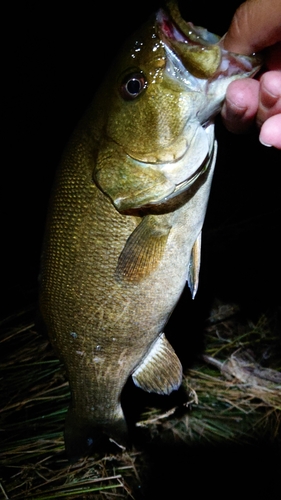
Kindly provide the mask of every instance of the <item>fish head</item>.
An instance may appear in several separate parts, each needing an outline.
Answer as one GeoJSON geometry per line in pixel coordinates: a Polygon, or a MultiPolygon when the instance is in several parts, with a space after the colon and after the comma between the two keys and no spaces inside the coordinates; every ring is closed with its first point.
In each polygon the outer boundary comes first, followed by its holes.
{"type": "Polygon", "coordinates": [[[119,212],[130,213],[148,207],[159,206],[188,189],[201,172],[205,171],[212,159],[214,139],[214,117],[219,112],[229,83],[235,79],[253,75],[259,67],[260,62],[256,57],[240,56],[227,52],[220,44],[220,38],[204,29],[183,20],[174,2],[168,2],[166,10],[162,9],[128,41],[117,60],[105,87],[103,114],[104,120],[97,156],[94,178],[101,190],[108,195],[119,212]]]}

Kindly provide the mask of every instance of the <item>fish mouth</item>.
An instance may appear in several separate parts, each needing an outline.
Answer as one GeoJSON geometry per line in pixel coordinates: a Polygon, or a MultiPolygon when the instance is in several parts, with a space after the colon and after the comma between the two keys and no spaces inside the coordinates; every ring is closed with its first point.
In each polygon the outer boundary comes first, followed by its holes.
{"type": "Polygon", "coordinates": [[[195,26],[190,22],[185,21],[182,17],[177,4],[175,3],[167,2],[166,9],[159,9],[156,16],[156,23],[158,34],[162,41],[176,53],[186,70],[190,71],[194,78],[198,78],[207,79],[213,76],[220,67],[223,55],[223,51],[219,45],[220,37],[210,32],[206,29],[201,27],[195,26]]]}
{"type": "Polygon", "coordinates": [[[258,71],[262,62],[262,56],[255,54],[248,56],[230,52],[224,49],[223,43],[223,39],[217,35],[200,26],[195,26],[193,23],[185,21],[182,17],[177,4],[172,1],[167,1],[166,10],[159,9],[156,18],[158,33],[163,42],[175,52],[186,69],[197,79],[216,79],[218,75],[230,77],[244,72],[244,76],[251,76],[258,71]]]}
{"type": "Polygon", "coordinates": [[[190,102],[191,110],[187,114],[180,133],[167,145],[146,152],[127,149],[126,153],[135,161],[144,165],[150,165],[155,167],[164,174],[167,180],[177,185],[187,182],[207,159],[212,148],[214,139],[213,126],[214,118],[219,112],[226,88],[235,75],[243,73],[244,76],[252,75],[259,67],[253,65],[253,58],[230,53],[220,46],[220,37],[208,31],[204,28],[195,26],[190,22],[186,22],[181,16],[176,3],[167,1],[165,10],[161,9],[157,12],[155,27],[158,36],[162,42],[166,52],[166,59],[165,76],[171,80],[176,80],[178,88],[182,90],[185,96],[194,96],[197,104],[193,104],[191,97],[186,97],[190,102]],[[192,112],[192,106],[199,106],[196,110],[192,112]]]}
{"type": "MultiPolygon", "coordinates": [[[[160,133],[150,141],[131,141],[127,145],[122,144],[122,137],[107,137],[106,146],[97,160],[94,180],[100,188],[111,200],[116,209],[121,213],[130,215],[146,210],[164,210],[181,203],[194,193],[197,187],[203,183],[210,166],[214,163],[216,145],[214,149],[214,119],[220,110],[229,83],[233,80],[253,75],[260,68],[257,58],[228,53],[222,46],[219,38],[206,30],[183,20],[174,2],[167,0],[165,10],[159,9],[153,27],[153,35],[157,41],[157,46],[161,47],[161,80],[159,80],[163,94],[169,96],[167,106],[174,105],[174,111],[177,115],[177,123],[175,127],[172,121],[167,123],[163,130],[159,127],[160,133]],[[113,166],[107,169],[103,165],[104,159],[116,150],[124,156],[120,175],[113,166]]],[[[147,84],[147,93],[150,85],[155,83],[154,79],[147,84]]],[[[153,92],[147,97],[155,98],[153,92]]]]}
{"type": "MultiPolygon", "coordinates": [[[[206,59],[206,51],[209,45],[216,54],[216,69],[219,65],[221,60],[221,48],[217,44],[219,38],[203,28],[198,28],[180,19],[180,12],[177,21],[183,25],[180,27],[171,16],[161,9],[156,13],[156,23],[155,28],[158,35],[165,48],[166,56],[165,77],[171,81],[175,80],[179,93],[182,89],[183,94],[189,94],[193,92],[197,94],[206,95],[208,86],[208,79],[209,73],[202,76],[202,70],[200,73],[201,81],[197,74],[199,71],[189,65],[190,51],[194,51],[194,55],[197,61],[201,53],[204,59],[206,59]]],[[[184,158],[190,162],[191,158],[186,156],[192,156],[187,152],[194,147],[195,143],[194,138],[197,134],[197,128],[202,126],[205,130],[212,121],[205,118],[205,116],[201,119],[195,115],[200,115],[201,111],[199,108],[196,113],[188,112],[181,130],[176,137],[172,138],[170,144],[165,144],[146,152],[133,150],[128,147],[127,152],[132,159],[142,163],[158,165],[165,164],[173,164],[180,161],[184,158]]],[[[203,161],[207,154],[209,148],[204,141],[204,148],[201,141],[201,148],[206,150],[200,156],[197,161],[197,165],[191,162],[192,166],[189,168],[195,167],[203,161]]],[[[191,108],[193,104],[190,96],[189,104],[191,108]]],[[[203,106],[209,106],[207,99],[203,106]]],[[[202,142],[202,133],[200,137],[202,142]]]]}

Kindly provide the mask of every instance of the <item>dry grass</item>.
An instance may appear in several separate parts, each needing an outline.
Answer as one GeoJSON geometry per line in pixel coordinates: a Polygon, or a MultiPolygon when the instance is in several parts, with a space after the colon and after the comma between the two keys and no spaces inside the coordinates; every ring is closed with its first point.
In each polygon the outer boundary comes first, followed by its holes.
{"type": "MultiPolygon", "coordinates": [[[[0,423],[1,438],[0,459],[1,467],[0,498],[44,500],[54,498],[85,499],[138,498],[137,492],[141,482],[143,459],[141,450],[88,458],[73,466],[69,465],[64,455],[63,428],[65,414],[69,399],[69,391],[63,368],[54,355],[48,340],[37,333],[34,323],[34,310],[32,308],[2,322],[0,342],[1,355],[1,396],[0,423]]],[[[280,340],[266,317],[262,316],[255,325],[247,321],[241,324],[237,306],[216,304],[205,327],[206,346],[205,353],[186,374],[183,383],[187,396],[186,404],[165,410],[159,408],[146,408],[137,426],[146,429],[150,440],[158,439],[165,443],[185,443],[190,446],[212,443],[249,443],[262,438],[281,444],[281,349],[280,340]]]]}

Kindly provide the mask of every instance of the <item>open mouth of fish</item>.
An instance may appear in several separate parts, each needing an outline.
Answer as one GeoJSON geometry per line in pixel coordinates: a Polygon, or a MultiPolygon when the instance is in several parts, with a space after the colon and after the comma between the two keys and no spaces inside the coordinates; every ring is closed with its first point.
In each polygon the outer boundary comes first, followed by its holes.
{"type": "MultiPolygon", "coordinates": [[[[214,117],[219,111],[225,92],[220,90],[221,82],[226,77],[231,77],[243,71],[244,76],[251,75],[255,72],[251,58],[230,53],[219,45],[220,37],[200,27],[196,27],[191,23],[184,21],[176,10],[171,16],[160,8],[156,18],[156,30],[163,43],[167,55],[165,73],[172,78],[177,80],[184,91],[199,93],[207,97],[202,99],[201,109],[196,109],[197,101],[195,100],[194,109],[178,137],[173,140],[170,145],[161,149],[146,154],[129,151],[131,158],[139,163],[156,167],[174,187],[174,190],[165,196],[165,201],[177,196],[191,187],[194,183],[208,168],[212,162],[214,154],[214,117]],[[208,92],[214,95],[215,104],[207,96],[208,92]],[[201,58],[201,66],[197,64],[197,60],[201,58]]],[[[225,89],[227,84],[223,84],[225,89]]]]}
{"type": "MultiPolygon", "coordinates": [[[[155,49],[161,47],[161,88],[157,91],[162,93],[160,103],[165,103],[165,91],[176,118],[176,127],[168,119],[161,137],[161,126],[158,135],[146,144],[139,139],[123,146],[120,136],[108,138],[108,152],[106,146],[97,160],[95,172],[95,181],[102,191],[109,196],[117,210],[123,214],[131,214],[140,209],[157,209],[171,200],[174,207],[177,196],[180,204],[185,197],[180,196],[191,188],[201,184],[197,179],[204,181],[205,175],[214,163],[216,152],[214,132],[214,119],[220,110],[229,83],[234,79],[251,76],[260,68],[260,61],[256,58],[230,53],[223,48],[220,38],[204,29],[183,20],[174,2],[167,0],[168,12],[161,9],[157,13],[152,32],[155,36],[155,49]],[[117,149],[125,156],[120,179],[114,167],[104,168],[104,158],[111,153],[111,141],[113,150],[117,149]],[[130,177],[130,190],[125,182],[130,177]]],[[[151,92],[148,96],[152,100],[159,94],[151,92]]],[[[152,83],[148,83],[145,88],[147,93],[152,83]]],[[[159,59],[155,69],[159,70],[159,59]]],[[[156,114],[158,120],[159,108],[156,114]]]]}

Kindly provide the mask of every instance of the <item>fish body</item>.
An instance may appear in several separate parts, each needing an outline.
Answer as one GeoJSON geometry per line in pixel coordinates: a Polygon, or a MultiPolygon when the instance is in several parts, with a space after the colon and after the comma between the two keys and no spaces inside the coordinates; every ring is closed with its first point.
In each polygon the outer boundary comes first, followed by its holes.
{"type": "Polygon", "coordinates": [[[166,10],[161,10],[127,42],[89,109],[77,127],[63,156],[56,178],[50,204],[42,257],[40,295],[40,309],[52,343],[66,368],[71,390],[71,404],[66,418],[65,435],[66,450],[72,461],[91,452],[101,435],[105,434],[119,443],[126,442],[127,428],[120,402],[121,391],[131,375],[135,384],[145,390],[167,395],[181,385],[182,367],[163,330],[188,280],[193,297],[197,291],[200,262],[201,232],[210,190],[216,155],[213,120],[221,105],[227,86],[232,79],[253,74],[255,69],[251,58],[237,57],[222,50],[214,35],[183,21],[175,5],[168,2],[166,10]]]}

